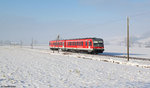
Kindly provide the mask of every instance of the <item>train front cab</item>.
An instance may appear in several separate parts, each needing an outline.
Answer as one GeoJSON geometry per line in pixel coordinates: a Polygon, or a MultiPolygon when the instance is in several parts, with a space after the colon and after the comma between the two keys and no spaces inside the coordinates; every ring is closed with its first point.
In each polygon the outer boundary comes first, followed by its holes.
{"type": "Polygon", "coordinates": [[[91,53],[97,53],[95,54],[99,53],[103,53],[104,49],[104,44],[103,39],[98,38],[94,38],[93,41],[93,52],[91,53]]]}

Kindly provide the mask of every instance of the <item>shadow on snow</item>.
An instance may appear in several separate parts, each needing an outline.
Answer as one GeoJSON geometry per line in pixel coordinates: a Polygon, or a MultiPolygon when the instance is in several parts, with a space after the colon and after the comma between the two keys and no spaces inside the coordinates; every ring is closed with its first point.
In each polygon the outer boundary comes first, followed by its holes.
{"type": "MultiPolygon", "coordinates": [[[[110,52],[106,52],[102,53],[99,53],[99,55],[109,55],[116,56],[123,55],[127,55],[127,53],[122,53],[110,52]]],[[[137,54],[131,53],[128,55],[144,55],[142,54],[137,54]]]]}

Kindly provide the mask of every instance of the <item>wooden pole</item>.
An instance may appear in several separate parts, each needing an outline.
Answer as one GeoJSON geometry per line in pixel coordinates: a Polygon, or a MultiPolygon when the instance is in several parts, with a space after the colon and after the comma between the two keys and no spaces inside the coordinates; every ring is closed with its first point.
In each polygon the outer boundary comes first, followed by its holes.
{"type": "Polygon", "coordinates": [[[58,48],[58,54],[59,52],[59,35],[58,34],[57,39],[58,43],[57,41],[58,46],[57,44],[58,48]]]}
{"type": "Polygon", "coordinates": [[[129,61],[129,17],[127,17],[127,61],[129,61]]]}

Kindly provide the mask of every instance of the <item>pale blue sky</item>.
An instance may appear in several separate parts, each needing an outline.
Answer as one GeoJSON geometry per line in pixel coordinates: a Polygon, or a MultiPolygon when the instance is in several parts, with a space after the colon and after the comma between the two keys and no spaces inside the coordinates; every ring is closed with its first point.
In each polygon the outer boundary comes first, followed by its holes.
{"type": "Polygon", "coordinates": [[[39,42],[40,43],[46,43],[50,40],[51,40],[55,39],[58,34],[60,34],[61,38],[70,38],[91,37],[96,37],[105,38],[103,39],[119,36],[126,36],[126,16],[131,16],[130,19],[130,29],[131,35],[142,35],[146,33],[150,33],[150,24],[149,26],[150,20],[150,1],[148,0],[0,0],[0,40],[6,40],[17,41],[21,40],[27,43],[28,41],[28,44],[31,40],[33,38],[39,42]]]}

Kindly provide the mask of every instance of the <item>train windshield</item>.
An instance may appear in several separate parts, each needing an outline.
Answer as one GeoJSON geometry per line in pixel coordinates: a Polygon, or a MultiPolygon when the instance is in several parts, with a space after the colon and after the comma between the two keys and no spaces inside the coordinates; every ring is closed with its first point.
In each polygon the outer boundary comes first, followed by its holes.
{"type": "Polygon", "coordinates": [[[95,40],[94,42],[93,40],[94,47],[103,47],[103,41],[101,40],[95,40]]]}

